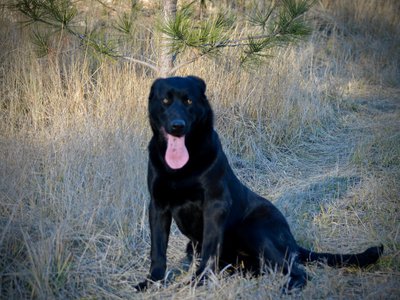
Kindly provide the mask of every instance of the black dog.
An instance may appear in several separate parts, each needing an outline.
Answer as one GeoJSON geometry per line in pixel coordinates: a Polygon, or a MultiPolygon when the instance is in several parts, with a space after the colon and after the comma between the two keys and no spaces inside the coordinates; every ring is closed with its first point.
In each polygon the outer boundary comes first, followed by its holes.
{"type": "Polygon", "coordinates": [[[316,253],[303,248],[297,244],[283,215],[271,202],[252,192],[239,181],[233,172],[224,153],[218,136],[213,127],[213,113],[205,94],[206,86],[203,80],[194,76],[157,79],[152,85],[149,98],[149,117],[153,136],[149,145],[148,186],[151,197],[149,212],[151,235],[151,265],[149,278],[135,287],[139,290],[145,289],[150,281],[158,281],[164,279],[166,268],[166,253],[172,217],[182,233],[190,239],[187,249],[188,256],[192,257],[194,252],[199,255],[200,261],[195,276],[202,276],[207,267],[214,270],[228,265],[239,266],[253,274],[259,274],[262,267],[261,261],[271,267],[277,267],[289,274],[288,288],[302,288],[307,280],[306,272],[297,264],[312,261],[321,261],[333,266],[341,266],[354,265],[364,267],[377,261],[383,250],[383,246],[370,248],[359,254],[344,254],[316,253]]]}

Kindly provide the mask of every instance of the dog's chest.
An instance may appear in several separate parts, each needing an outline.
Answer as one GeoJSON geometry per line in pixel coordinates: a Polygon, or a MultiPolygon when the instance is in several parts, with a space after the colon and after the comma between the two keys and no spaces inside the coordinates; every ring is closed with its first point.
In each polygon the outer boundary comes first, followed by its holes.
{"type": "Polygon", "coordinates": [[[171,209],[178,208],[181,206],[190,205],[199,202],[203,202],[204,196],[204,190],[199,183],[193,181],[187,180],[176,180],[160,179],[155,182],[153,189],[153,194],[156,200],[160,202],[163,206],[168,205],[171,209]]]}
{"type": "Polygon", "coordinates": [[[203,223],[203,213],[202,206],[200,201],[196,201],[192,202],[186,202],[181,205],[172,207],[171,211],[173,218],[181,232],[185,235],[190,239],[194,241],[200,242],[202,241],[203,223]]]}
{"type": "Polygon", "coordinates": [[[189,180],[174,181],[172,180],[161,180],[155,183],[153,193],[154,191],[155,200],[160,202],[168,207],[172,214],[173,218],[181,232],[193,240],[201,241],[203,224],[203,213],[204,191],[200,184],[189,180]]]}

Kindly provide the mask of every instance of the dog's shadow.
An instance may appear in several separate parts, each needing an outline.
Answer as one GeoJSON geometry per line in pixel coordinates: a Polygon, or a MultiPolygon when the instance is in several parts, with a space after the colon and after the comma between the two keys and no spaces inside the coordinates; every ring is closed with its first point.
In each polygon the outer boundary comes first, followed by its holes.
{"type": "Polygon", "coordinates": [[[304,228],[310,228],[313,218],[335,202],[347,195],[351,189],[360,184],[362,178],[355,176],[329,176],[327,177],[319,178],[305,186],[298,188],[294,188],[287,190],[278,197],[274,202],[274,203],[284,215],[288,221],[295,234],[304,234],[304,228]]]}

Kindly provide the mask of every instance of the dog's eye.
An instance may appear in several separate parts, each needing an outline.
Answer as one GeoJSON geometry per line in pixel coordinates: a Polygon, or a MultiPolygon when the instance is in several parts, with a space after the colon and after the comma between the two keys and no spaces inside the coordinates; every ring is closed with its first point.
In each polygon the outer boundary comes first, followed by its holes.
{"type": "Polygon", "coordinates": [[[167,105],[171,103],[171,100],[166,98],[165,97],[162,101],[163,103],[167,105]]]}
{"type": "Polygon", "coordinates": [[[187,105],[191,105],[193,102],[191,99],[187,99],[183,102],[187,105]]]}

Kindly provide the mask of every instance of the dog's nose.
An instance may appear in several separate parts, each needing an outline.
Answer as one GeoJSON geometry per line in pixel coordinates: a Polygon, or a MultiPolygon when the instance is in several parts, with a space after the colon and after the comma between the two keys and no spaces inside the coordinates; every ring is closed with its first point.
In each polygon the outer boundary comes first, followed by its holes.
{"type": "Polygon", "coordinates": [[[172,133],[181,134],[183,131],[186,125],[185,121],[181,119],[176,119],[172,121],[171,122],[171,127],[172,133]]]}

